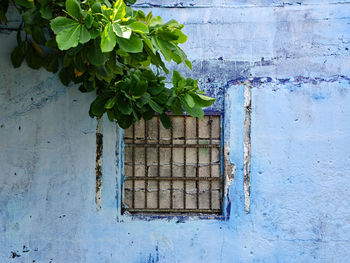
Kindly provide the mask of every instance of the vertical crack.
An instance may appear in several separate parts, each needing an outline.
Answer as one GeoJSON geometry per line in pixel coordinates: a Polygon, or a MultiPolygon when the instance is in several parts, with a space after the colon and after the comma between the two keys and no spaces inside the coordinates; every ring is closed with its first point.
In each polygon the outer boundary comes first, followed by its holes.
{"type": "Polygon", "coordinates": [[[244,88],[244,108],[245,112],[244,131],[244,193],[245,201],[244,199],[245,207],[245,212],[248,213],[250,212],[250,192],[251,176],[250,171],[251,173],[251,87],[249,83],[245,83],[244,88]]]}
{"type": "Polygon", "coordinates": [[[102,123],[102,119],[98,117],[97,121],[96,132],[96,166],[95,170],[96,174],[96,195],[95,199],[96,205],[96,209],[99,210],[101,209],[101,202],[102,182],[102,169],[103,149],[103,142],[102,123]]]}

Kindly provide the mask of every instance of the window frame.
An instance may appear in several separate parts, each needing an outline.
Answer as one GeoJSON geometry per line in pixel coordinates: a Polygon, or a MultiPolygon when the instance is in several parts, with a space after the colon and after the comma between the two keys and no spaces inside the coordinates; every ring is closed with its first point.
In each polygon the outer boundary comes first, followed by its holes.
{"type": "MultiPolygon", "coordinates": [[[[116,195],[117,205],[117,221],[120,222],[128,219],[135,220],[142,220],[149,221],[159,219],[170,221],[183,222],[187,220],[221,220],[225,221],[229,219],[230,209],[228,197],[225,194],[225,187],[227,187],[225,172],[225,135],[225,116],[224,111],[212,110],[205,110],[205,116],[220,116],[220,130],[221,136],[220,145],[221,143],[220,151],[221,167],[220,167],[222,179],[222,195],[221,214],[199,214],[183,213],[179,214],[143,213],[130,213],[123,210],[124,198],[124,152],[125,148],[124,139],[124,130],[117,128],[117,132],[119,132],[117,140],[117,149],[116,153],[117,157],[117,191],[116,195]]],[[[185,117],[190,115],[184,114],[185,117]]]]}

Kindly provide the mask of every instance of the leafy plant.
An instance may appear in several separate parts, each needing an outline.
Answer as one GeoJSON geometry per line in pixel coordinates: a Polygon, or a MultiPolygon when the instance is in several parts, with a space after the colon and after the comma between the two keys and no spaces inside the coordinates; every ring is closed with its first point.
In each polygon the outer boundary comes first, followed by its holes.
{"type": "MultiPolygon", "coordinates": [[[[117,121],[120,127],[127,128],[135,121],[142,119],[150,120],[157,112],[164,127],[168,128],[172,125],[166,112],[170,111],[176,114],[183,114],[183,109],[188,114],[202,119],[204,115],[202,108],[209,106],[216,100],[204,95],[197,85],[197,80],[182,77],[177,71],[173,72],[172,87],[167,87],[165,79],[160,73],[170,74],[163,60],[169,62],[182,63],[192,70],[191,63],[179,45],[187,41],[187,37],[182,31],[183,26],[173,19],[165,24],[159,16],[153,16],[151,12],[146,15],[143,11],[133,9],[129,4],[134,4],[136,0],[85,0],[81,2],[77,0],[14,0],[13,4],[22,15],[23,22],[18,30],[17,39],[17,46],[11,54],[11,60],[14,67],[19,67],[25,59],[28,66],[34,69],[45,68],[48,72],[58,73],[62,83],[67,86],[72,82],[80,85],[80,91],[85,92],[96,91],[96,99],[92,102],[89,113],[91,117],[100,117],[106,113],[111,121],[117,121]],[[25,39],[22,38],[24,29],[25,39]],[[155,67],[156,73],[151,69],[155,67]]],[[[0,23],[6,23],[6,14],[10,0],[0,0],[0,23]]]]}

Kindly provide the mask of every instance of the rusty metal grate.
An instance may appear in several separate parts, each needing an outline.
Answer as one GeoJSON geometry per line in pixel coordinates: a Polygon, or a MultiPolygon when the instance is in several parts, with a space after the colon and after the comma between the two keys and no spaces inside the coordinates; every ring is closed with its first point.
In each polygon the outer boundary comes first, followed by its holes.
{"type": "Polygon", "coordinates": [[[204,121],[188,116],[171,116],[172,128],[168,130],[163,128],[157,116],[147,122],[142,121],[125,130],[124,182],[123,210],[132,213],[152,213],[175,214],[181,213],[200,214],[222,214],[222,195],[223,183],[222,168],[221,119],[220,115],[205,116],[204,121]]]}

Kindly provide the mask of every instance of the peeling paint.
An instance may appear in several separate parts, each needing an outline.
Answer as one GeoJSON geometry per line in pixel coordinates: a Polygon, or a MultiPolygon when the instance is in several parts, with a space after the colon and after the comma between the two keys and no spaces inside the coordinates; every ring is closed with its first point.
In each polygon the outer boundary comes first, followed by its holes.
{"type": "Polygon", "coordinates": [[[96,169],[95,167],[96,175],[96,198],[95,196],[96,207],[98,210],[101,209],[102,188],[102,169],[103,149],[103,136],[102,123],[102,119],[98,117],[97,121],[96,132],[96,169]]]}
{"type": "Polygon", "coordinates": [[[231,163],[230,158],[230,152],[229,145],[230,144],[226,143],[224,149],[224,189],[223,198],[225,202],[224,205],[223,209],[225,209],[224,214],[226,221],[230,216],[231,204],[229,196],[229,189],[232,184],[234,181],[235,176],[236,168],[235,164],[231,163]]]}
{"type": "Polygon", "coordinates": [[[245,201],[244,199],[245,207],[245,212],[248,213],[250,212],[250,192],[251,176],[250,171],[251,167],[251,107],[252,103],[251,98],[251,89],[250,84],[246,82],[244,86],[244,108],[245,112],[244,131],[244,193],[245,201]]]}
{"type": "Polygon", "coordinates": [[[234,180],[236,169],[236,168],[235,164],[231,163],[229,158],[230,152],[229,146],[227,143],[224,148],[224,178],[225,176],[224,182],[225,180],[224,189],[224,197],[227,198],[228,198],[229,187],[231,186],[234,180]]]}

